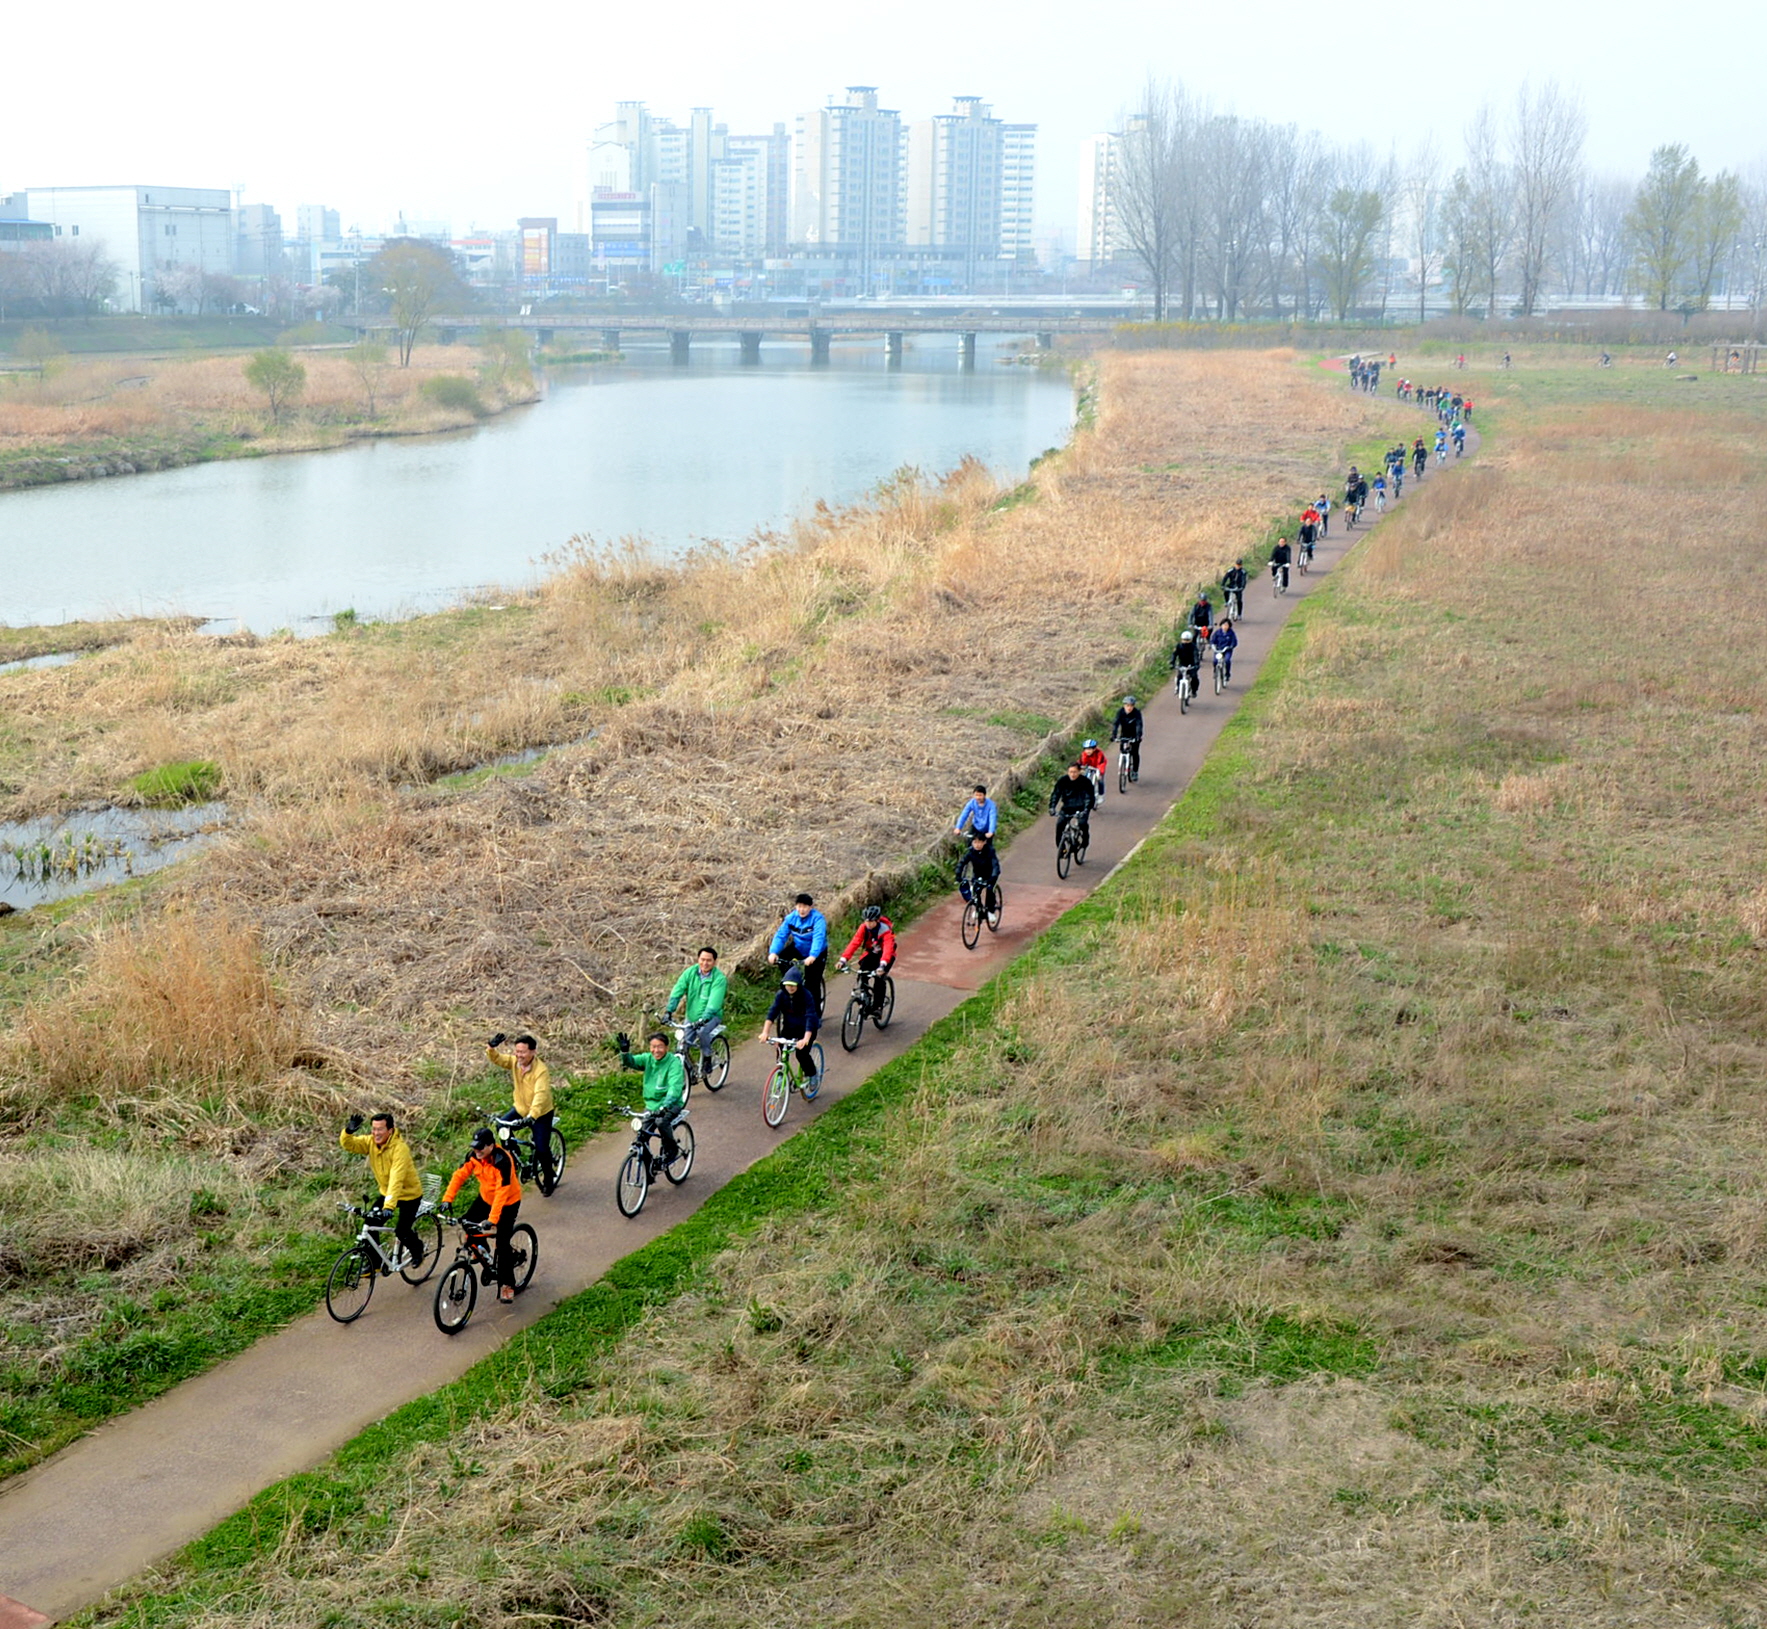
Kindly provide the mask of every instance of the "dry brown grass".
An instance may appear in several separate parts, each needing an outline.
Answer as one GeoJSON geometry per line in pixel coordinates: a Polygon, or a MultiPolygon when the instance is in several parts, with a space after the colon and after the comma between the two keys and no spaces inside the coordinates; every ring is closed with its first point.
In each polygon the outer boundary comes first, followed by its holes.
{"type": "Polygon", "coordinates": [[[175,635],[13,680],[6,696],[24,742],[14,812],[112,795],[127,776],[171,758],[214,757],[249,819],[201,871],[262,929],[326,1041],[404,1061],[401,1027],[449,1009],[506,1011],[566,1037],[598,1030],[608,1003],[646,991],[687,946],[745,941],[800,886],[825,893],[916,852],[976,776],[992,778],[1133,671],[1189,588],[1320,482],[1341,447],[1392,408],[1309,382],[1290,355],[1174,355],[1107,358],[1100,426],[1035,477],[1037,500],[996,511],[999,494],[975,467],[935,484],[898,480],[871,505],[808,516],[790,537],[661,566],[634,548],[582,549],[533,598],[514,607],[333,639],[217,645],[175,635]],[[557,751],[528,776],[442,797],[398,788],[532,744],[593,731],[594,740],[557,751]]]}

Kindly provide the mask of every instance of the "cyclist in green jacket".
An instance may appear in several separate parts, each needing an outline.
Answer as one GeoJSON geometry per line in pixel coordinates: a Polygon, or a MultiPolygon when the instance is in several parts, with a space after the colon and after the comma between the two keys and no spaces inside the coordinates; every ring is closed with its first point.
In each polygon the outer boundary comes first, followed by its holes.
{"type": "Polygon", "coordinates": [[[681,1056],[669,1049],[668,1036],[659,1031],[649,1035],[645,1054],[632,1054],[628,1036],[624,1033],[615,1036],[623,1067],[643,1074],[643,1100],[647,1115],[654,1123],[661,1142],[661,1151],[665,1164],[673,1164],[679,1151],[673,1136],[673,1127],[685,1103],[686,1090],[685,1069],[681,1056]]]}
{"type": "Polygon", "coordinates": [[[673,1020],[678,1004],[687,1027],[683,1037],[683,1052],[696,1046],[699,1050],[701,1076],[709,1075],[711,1068],[711,1041],[723,1022],[723,1005],[727,989],[727,976],[717,965],[718,955],[714,947],[706,946],[699,951],[696,963],[684,969],[670,993],[664,1012],[665,1019],[673,1020]]]}

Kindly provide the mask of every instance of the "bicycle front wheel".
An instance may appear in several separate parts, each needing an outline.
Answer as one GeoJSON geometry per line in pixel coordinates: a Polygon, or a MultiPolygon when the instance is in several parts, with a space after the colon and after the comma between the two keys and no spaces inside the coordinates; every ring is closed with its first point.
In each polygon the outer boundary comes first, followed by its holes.
{"type": "Polygon", "coordinates": [[[1122,754],[1119,759],[1117,780],[1119,795],[1125,795],[1129,782],[1129,772],[1127,756],[1122,754]]]}
{"type": "Polygon", "coordinates": [[[790,1098],[790,1081],[786,1063],[782,1060],[769,1077],[763,1092],[762,1110],[764,1122],[771,1128],[776,1128],[783,1122],[790,1098]]]}
{"type": "Polygon", "coordinates": [[[1214,669],[1214,689],[1217,696],[1223,691],[1226,683],[1223,666],[1217,662],[1214,669]]]}
{"type": "Polygon", "coordinates": [[[1056,867],[1059,878],[1065,879],[1069,874],[1072,858],[1072,848],[1065,831],[1057,846],[1056,857],[1056,867]]]}
{"type": "Polygon", "coordinates": [[[686,1180],[692,1170],[695,1154],[695,1140],[692,1126],[684,1122],[674,1128],[678,1152],[675,1160],[663,1168],[665,1176],[670,1183],[678,1185],[686,1180]]]}
{"type": "Polygon", "coordinates": [[[1191,698],[1191,686],[1187,680],[1180,685],[1178,692],[1181,714],[1187,713],[1191,698]]]}
{"type": "Polygon", "coordinates": [[[440,1220],[433,1212],[416,1217],[412,1227],[425,1248],[422,1263],[414,1264],[408,1258],[401,1270],[401,1275],[407,1283],[415,1286],[424,1283],[433,1273],[439,1263],[443,1238],[440,1220]]]}
{"type": "Polygon", "coordinates": [[[636,1217],[642,1209],[648,1193],[650,1178],[649,1165],[642,1150],[635,1147],[628,1155],[622,1165],[616,1182],[616,1203],[621,1214],[628,1218],[636,1217]]]}
{"type": "Polygon", "coordinates": [[[888,1027],[893,1011],[895,996],[893,977],[886,975],[881,982],[881,988],[877,993],[872,1019],[875,1029],[882,1030],[888,1027]]]}
{"type": "Polygon", "coordinates": [[[991,932],[998,932],[1003,912],[1003,891],[997,883],[991,890],[986,913],[984,919],[991,932]]]}
{"type": "Polygon", "coordinates": [[[867,1008],[865,998],[856,992],[850,998],[844,1011],[841,1028],[841,1043],[844,1049],[850,1052],[855,1050],[860,1040],[867,1008]]]}
{"type": "Polygon", "coordinates": [[[731,1064],[731,1053],[728,1039],[721,1034],[712,1041],[709,1064],[702,1080],[709,1092],[718,1092],[728,1080],[731,1064]]]}
{"type": "Polygon", "coordinates": [[[475,1307],[478,1290],[477,1277],[471,1263],[457,1260],[442,1277],[437,1289],[433,1311],[434,1320],[439,1330],[451,1336],[464,1328],[475,1307]]]}
{"type": "Polygon", "coordinates": [[[552,1177],[550,1182],[541,1181],[539,1185],[542,1196],[550,1196],[562,1182],[568,1158],[568,1146],[566,1140],[554,1126],[549,1132],[547,1145],[551,1160],[552,1177]]]}
{"type": "Polygon", "coordinates": [[[537,1266],[538,1256],[537,1234],[528,1223],[518,1223],[512,1231],[510,1249],[513,1288],[518,1294],[524,1290],[531,1280],[537,1266]]]}
{"type": "Polygon", "coordinates": [[[371,1299],[378,1274],[374,1263],[359,1246],[351,1245],[335,1260],[328,1276],[326,1288],[326,1307],[333,1319],[344,1324],[352,1322],[365,1311],[371,1299]]]}
{"type": "Polygon", "coordinates": [[[962,938],[966,948],[973,949],[979,939],[982,917],[978,904],[973,899],[966,902],[961,927],[962,938]]]}

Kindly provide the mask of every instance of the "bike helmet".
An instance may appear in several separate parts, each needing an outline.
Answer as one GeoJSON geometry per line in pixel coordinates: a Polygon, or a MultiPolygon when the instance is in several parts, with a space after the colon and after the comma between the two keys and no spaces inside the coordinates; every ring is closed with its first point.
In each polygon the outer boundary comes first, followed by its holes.
{"type": "Polygon", "coordinates": [[[862,913],[862,919],[867,922],[875,922],[881,919],[883,913],[880,905],[872,904],[865,907],[862,913]]]}
{"type": "Polygon", "coordinates": [[[1087,738],[1084,742],[1084,748],[1088,750],[1096,749],[1098,745],[1096,738],[1087,738]]]}

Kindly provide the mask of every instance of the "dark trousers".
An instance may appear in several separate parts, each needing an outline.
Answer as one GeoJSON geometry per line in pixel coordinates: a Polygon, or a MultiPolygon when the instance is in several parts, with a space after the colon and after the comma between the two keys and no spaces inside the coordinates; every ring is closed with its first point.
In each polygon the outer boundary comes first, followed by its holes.
{"type": "Polygon", "coordinates": [[[805,959],[802,964],[804,970],[807,990],[814,1000],[819,1012],[825,1007],[825,995],[824,976],[826,960],[826,953],[820,956],[805,959]]]}
{"type": "Polygon", "coordinates": [[[1064,809],[1058,811],[1057,820],[1056,839],[1058,847],[1070,823],[1077,823],[1078,829],[1077,840],[1079,848],[1083,850],[1089,847],[1089,813],[1083,809],[1070,812],[1064,809]]]}
{"type": "Polygon", "coordinates": [[[541,1182],[544,1187],[549,1188],[553,1185],[553,1167],[550,1149],[550,1133],[553,1125],[554,1111],[549,1110],[543,1115],[533,1117],[533,1133],[537,1164],[541,1182]]]}
{"type": "Polygon", "coordinates": [[[414,1262],[421,1262],[425,1253],[423,1244],[413,1225],[421,1202],[418,1198],[397,1201],[396,1209],[395,1237],[409,1259],[414,1262]]]}
{"type": "MultiPolygon", "coordinates": [[[[512,1286],[514,1276],[511,1252],[511,1242],[519,1211],[519,1202],[504,1206],[497,1223],[495,1237],[495,1275],[500,1286],[512,1286]]],[[[464,1214],[463,1220],[469,1223],[480,1223],[487,1219],[490,1213],[489,1205],[482,1198],[473,1200],[464,1214]]]]}

